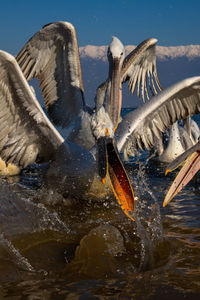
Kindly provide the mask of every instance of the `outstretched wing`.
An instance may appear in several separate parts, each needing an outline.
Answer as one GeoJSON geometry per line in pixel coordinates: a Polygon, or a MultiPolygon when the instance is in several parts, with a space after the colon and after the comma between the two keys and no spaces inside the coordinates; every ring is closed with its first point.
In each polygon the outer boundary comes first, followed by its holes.
{"type": "Polygon", "coordinates": [[[163,132],[171,125],[178,120],[196,114],[200,113],[200,77],[192,77],[179,82],[166,89],[155,96],[147,103],[135,110],[127,114],[119,125],[116,132],[116,140],[119,151],[124,151],[128,155],[133,155],[137,148],[144,150],[145,148],[149,150],[154,146],[156,137],[160,139],[163,132]]]}
{"type": "MultiPolygon", "coordinates": [[[[158,93],[158,89],[160,92],[162,89],[159,82],[157,74],[156,61],[156,49],[157,39],[149,38],[138,45],[134,50],[129,53],[125,59],[123,63],[121,74],[121,82],[123,83],[129,81],[128,85],[131,92],[134,93],[136,87],[137,85],[137,95],[139,98],[141,93],[144,103],[145,101],[145,95],[148,100],[150,99],[149,92],[153,95],[158,93]]],[[[100,108],[103,103],[105,98],[105,94],[107,86],[107,81],[106,81],[99,86],[96,91],[96,97],[95,99],[96,109],[100,108]]]]}
{"type": "Polygon", "coordinates": [[[25,77],[28,81],[34,77],[38,78],[44,99],[46,108],[50,117],[55,124],[66,128],[74,119],[84,105],[82,74],[81,70],[79,52],[75,29],[71,23],[63,22],[55,22],[45,26],[31,38],[17,56],[16,59],[20,66],[23,72],[25,77]]]}
{"type": "Polygon", "coordinates": [[[156,49],[157,39],[153,38],[150,38],[145,40],[136,47],[125,59],[123,64],[122,73],[122,82],[129,81],[128,85],[131,92],[134,93],[137,84],[137,95],[139,99],[140,95],[145,103],[145,94],[148,101],[150,98],[149,91],[153,94],[157,94],[158,90],[162,90],[158,78],[157,74],[156,61],[156,49]]]}
{"type": "Polygon", "coordinates": [[[45,161],[52,157],[56,149],[63,143],[63,139],[55,129],[47,118],[34,95],[14,57],[7,53],[0,50],[0,133],[0,156],[8,163],[12,163],[20,167],[25,167],[30,164],[35,162],[37,158],[44,159],[45,161]]]}

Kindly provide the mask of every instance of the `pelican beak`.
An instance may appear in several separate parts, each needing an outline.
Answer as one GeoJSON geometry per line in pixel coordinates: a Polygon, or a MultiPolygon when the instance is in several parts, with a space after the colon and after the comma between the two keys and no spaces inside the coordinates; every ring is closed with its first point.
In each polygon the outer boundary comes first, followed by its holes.
{"type": "Polygon", "coordinates": [[[127,173],[120,158],[117,150],[112,139],[108,137],[103,137],[98,140],[98,160],[99,174],[101,177],[101,181],[104,183],[107,174],[113,191],[116,198],[122,209],[127,216],[134,221],[133,217],[131,215],[134,210],[134,195],[130,181],[127,173]]]}
{"type": "Polygon", "coordinates": [[[177,193],[181,191],[183,187],[187,185],[189,181],[193,178],[200,168],[200,157],[199,142],[198,144],[194,146],[187,151],[182,155],[177,158],[171,165],[165,173],[167,173],[175,169],[186,159],[186,161],[173,182],[165,198],[163,203],[163,207],[165,207],[174,197],[177,193]]]}
{"type": "Polygon", "coordinates": [[[114,125],[114,132],[118,126],[119,120],[121,109],[122,98],[121,85],[121,69],[123,60],[120,58],[113,58],[111,72],[110,76],[111,80],[111,85],[110,104],[110,117],[114,125]]]}

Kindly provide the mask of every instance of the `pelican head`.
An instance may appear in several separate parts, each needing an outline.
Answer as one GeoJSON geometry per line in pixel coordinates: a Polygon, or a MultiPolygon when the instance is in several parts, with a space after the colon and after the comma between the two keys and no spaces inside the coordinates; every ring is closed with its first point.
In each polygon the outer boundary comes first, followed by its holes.
{"type": "Polygon", "coordinates": [[[108,59],[110,62],[110,58],[114,59],[115,58],[120,60],[122,57],[124,61],[125,53],[125,49],[122,43],[117,37],[113,36],[112,37],[112,41],[109,46],[108,49],[107,53],[108,59]]]}

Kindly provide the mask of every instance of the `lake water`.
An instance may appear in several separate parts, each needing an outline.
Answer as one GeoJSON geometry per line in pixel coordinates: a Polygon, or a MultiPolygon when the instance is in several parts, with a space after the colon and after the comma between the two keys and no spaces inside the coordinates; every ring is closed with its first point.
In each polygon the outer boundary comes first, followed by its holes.
{"type": "Polygon", "coordinates": [[[40,174],[42,170],[38,167],[33,167],[23,172],[22,176],[13,178],[12,180],[2,179],[0,185],[0,299],[150,299],[199,299],[200,295],[200,191],[198,182],[192,181],[167,207],[163,208],[162,203],[167,190],[172,182],[175,174],[164,175],[164,167],[146,162],[148,155],[143,155],[138,162],[133,160],[125,165],[130,176],[136,198],[135,217],[136,223],[129,219],[120,208],[114,197],[98,201],[91,199],[83,199],[70,202],[53,193],[49,193],[41,183],[40,174]]]}

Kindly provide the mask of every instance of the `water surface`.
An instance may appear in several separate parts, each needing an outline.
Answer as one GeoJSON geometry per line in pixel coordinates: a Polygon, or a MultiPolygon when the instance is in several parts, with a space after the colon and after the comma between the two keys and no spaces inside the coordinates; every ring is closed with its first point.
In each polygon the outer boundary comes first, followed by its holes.
{"type": "Polygon", "coordinates": [[[164,177],[164,167],[146,163],[147,156],[143,155],[138,163],[133,160],[126,165],[136,195],[136,205],[135,222],[128,219],[119,206],[114,197],[106,197],[103,202],[95,199],[65,199],[53,192],[49,193],[41,183],[40,177],[41,169],[32,167],[21,175],[10,180],[1,178],[0,188],[0,298],[13,299],[158,299],[166,299],[170,297],[178,299],[200,299],[200,192],[198,182],[192,181],[166,208],[162,207],[164,196],[174,177],[174,173],[164,177]]]}

